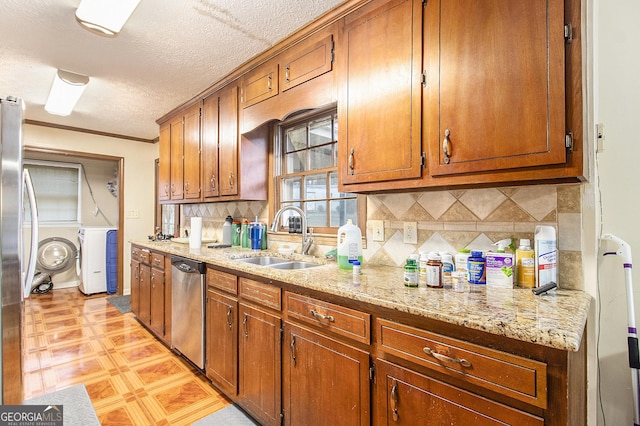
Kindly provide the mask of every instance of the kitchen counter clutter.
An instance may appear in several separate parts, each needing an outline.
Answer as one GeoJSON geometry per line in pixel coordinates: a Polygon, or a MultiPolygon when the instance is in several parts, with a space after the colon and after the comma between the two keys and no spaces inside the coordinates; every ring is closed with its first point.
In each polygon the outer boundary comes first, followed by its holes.
{"type": "Polygon", "coordinates": [[[146,247],[150,249],[195,259],[240,274],[249,274],[263,279],[270,283],[282,283],[324,294],[421,317],[436,320],[522,341],[566,351],[579,351],[590,304],[590,296],[584,292],[569,290],[557,290],[536,297],[529,289],[509,289],[488,287],[484,285],[468,285],[465,293],[457,293],[449,289],[408,288],[403,285],[403,272],[401,268],[367,265],[363,265],[359,282],[354,282],[352,271],[338,269],[337,262],[329,262],[322,258],[312,258],[312,262],[324,264],[317,267],[295,270],[281,270],[237,261],[236,258],[258,256],[277,256],[298,260],[310,258],[297,255],[284,256],[266,251],[257,252],[236,248],[205,248],[194,250],[185,245],[166,242],[134,241],[135,245],[146,247]]]}

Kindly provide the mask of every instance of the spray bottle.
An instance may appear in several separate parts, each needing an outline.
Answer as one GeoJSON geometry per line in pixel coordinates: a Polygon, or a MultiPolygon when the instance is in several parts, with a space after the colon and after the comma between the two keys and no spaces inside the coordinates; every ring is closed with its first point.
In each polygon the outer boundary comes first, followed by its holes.
{"type": "Polygon", "coordinates": [[[513,287],[514,259],[514,254],[505,252],[505,248],[511,245],[511,239],[507,238],[494,243],[493,245],[498,247],[497,251],[488,252],[486,256],[486,285],[496,287],[511,288],[513,287]]]}

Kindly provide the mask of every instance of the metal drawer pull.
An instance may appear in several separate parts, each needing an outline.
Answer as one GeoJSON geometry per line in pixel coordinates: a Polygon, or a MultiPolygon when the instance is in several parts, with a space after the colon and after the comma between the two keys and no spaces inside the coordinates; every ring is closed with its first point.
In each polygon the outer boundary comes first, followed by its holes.
{"type": "Polygon", "coordinates": [[[449,138],[450,134],[450,130],[446,129],[444,133],[443,147],[444,160],[445,164],[449,164],[450,162],[451,150],[451,143],[449,138]]]}
{"type": "Polygon", "coordinates": [[[392,410],[393,420],[397,422],[399,419],[399,414],[397,406],[398,404],[398,385],[397,380],[394,379],[391,391],[391,406],[392,410]]]}
{"type": "Polygon", "coordinates": [[[233,323],[231,318],[232,312],[232,307],[230,306],[229,305],[228,310],[226,316],[229,329],[232,330],[233,323]]]}
{"type": "Polygon", "coordinates": [[[215,190],[215,175],[212,175],[210,180],[211,184],[211,189],[214,190],[215,190]]]}
{"type": "Polygon", "coordinates": [[[333,316],[329,315],[323,315],[316,311],[312,309],[311,311],[310,309],[310,314],[314,317],[319,320],[327,320],[330,322],[334,322],[335,320],[335,318],[333,316]]]}
{"type": "Polygon", "coordinates": [[[353,176],[354,172],[354,154],[355,156],[354,148],[351,148],[350,154],[348,158],[348,167],[351,175],[352,174],[353,176]]]}
{"type": "Polygon", "coordinates": [[[292,340],[290,346],[290,353],[292,361],[294,368],[296,365],[296,355],[295,353],[296,335],[292,336],[292,340]]]}
{"type": "Polygon", "coordinates": [[[434,351],[427,347],[423,348],[423,350],[426,354],[431,355],[440,361],[444,362],[455,363],[459,364],[464,367],[468,368],[472,367],[472,363],[465,359],[458,359],[449,357],[445,355],[440,354],[434,351]]]}

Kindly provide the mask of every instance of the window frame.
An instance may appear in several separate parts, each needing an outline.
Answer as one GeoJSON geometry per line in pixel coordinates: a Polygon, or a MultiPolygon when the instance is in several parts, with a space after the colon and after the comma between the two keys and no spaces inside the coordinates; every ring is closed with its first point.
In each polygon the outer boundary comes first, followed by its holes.
{"type": "MultiPolygon", "coordinates": [[[[285,167],[285,130],[304,123],[308,126],[311,122],[330,117],[337,121],[337,109],[335,103],[329,107],[304,111],[274,124],[272,128],[273,152],[273,161],[272,176],[274,200],[271,221],[277,212],[285,203],[303,206],[305,202],[324,201],[330,208],[331,200],[337,200],[341,198],[332,198],[330,193],[331,181],[331,174],[335,171],[335,176],[339,180],[339,168],[337,159],[338,153],[338,146],[337,133],[335,136],[336,140],[325,144],[309,145],[308,140],[305,149],[308,153],[311,149],[328,145],[332,145],[332,156],[335,160],[334,166],[308,170],[305,166],[305,171],[282,174],[285,167]],[[282,180],[286,178],[299,177],[301,181],[301,194],[304,189],[305,176],[316,175],[325,174],[327,189],[326,196],[315,199],[309,199],[304,198],[297,200],[283,201],[282,186],[282,180]]],[[[353,195],[352,199],[357,203],[357,224],[362,230],[366,224],[366,196],[354,193],[348,193],[353,195]]],[[[323,226],[308,225],[315,235],[336,236],[339,228],[343,223],[338,226],[323,226]]],[[[276,232],[288,234],[288,227],[282,217],[276,232]]],[[[331,221],[330,215],[327,219],[329,225],[331,221]]],[[[305,161],[309,164],[308,155],[305,161]]]]}

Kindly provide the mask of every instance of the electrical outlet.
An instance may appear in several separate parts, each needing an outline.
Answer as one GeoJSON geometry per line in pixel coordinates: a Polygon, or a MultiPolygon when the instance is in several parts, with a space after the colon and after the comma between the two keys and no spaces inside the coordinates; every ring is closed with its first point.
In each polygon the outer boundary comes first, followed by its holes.
{"type": "Polygon", "coordinates": [[[371,225],[372,239],[374,241],[384,241],[384,221],[382,220],[370,220],[367,222],[371,225]]]}
{"type": "Polygon", "coordinates": [[[403,242],[409,244],[417,244],[417,222],[404,222],[404,227],[403,242]]]}
{"type": "Polygon", "coordinates": [[[140,218],[140,214],[139,210],[135,209],[131,209],[133,210],[128,210],[126,214],[126,217],[132,219],[136,219],[140,218]]]}

